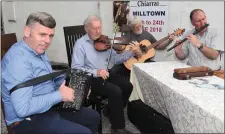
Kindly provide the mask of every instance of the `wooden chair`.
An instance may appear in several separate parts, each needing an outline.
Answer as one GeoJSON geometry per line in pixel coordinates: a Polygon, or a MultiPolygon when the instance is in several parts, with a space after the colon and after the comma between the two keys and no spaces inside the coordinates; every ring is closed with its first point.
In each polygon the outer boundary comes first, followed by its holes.
{"type": "MultiPolygon", "coordinates": [[[[71,66],[72,57],[71,57],[73,52],[73,48],[76,41],[84,35],[86,34],[84,27],[84,25],[78,25],[76,26],[69,26],[63,27],[65,39],[66,45],[67,54],[69,66],[71,66]]],[[[92,108],[97,111],[100,115],[100,117],[102,117],[102,112],[101,112],[104,107],[105,104],[101,101],[107,98],[100,96],[98,96],[90,95],[89,99],[87,100],[86,101],[85,106],[89,106],[92,105],[92,108]]],[[[98,133],[101,134],[102,132],[102,120],[101,118],[100,122],[98,129],[98,133]]]]}
{"type": "MultiPolygon", "coordinates": [[[[8,33],[10,34],[5,34],[1,35],[1,60],[5,54],[13,44],[17,42],[17,38],[15,33],[8,33]]],[[[1,99],[1,106],[4,118],[5,118],[4,104],[3,103],[1,99]]],[[[13,134],[12,128],[8,126],[7,127],[8,134],[13,134]]],[[[6,125],[6,122],[5,123],[6,125]]]]}
{"type": "Polygon", "coordinates": [[[125,34],[131,30],[131,29],[128,25],[124,24],[121,26],[121,37],[125,35],[125,34]]]}
{"type": "Polygon", "coordinates": [[[11,34],[7,34],[1,35],[1,60],[5,54],[12,45],[17,42],[16,34],[14,33],[9,33],[11,34]]]}

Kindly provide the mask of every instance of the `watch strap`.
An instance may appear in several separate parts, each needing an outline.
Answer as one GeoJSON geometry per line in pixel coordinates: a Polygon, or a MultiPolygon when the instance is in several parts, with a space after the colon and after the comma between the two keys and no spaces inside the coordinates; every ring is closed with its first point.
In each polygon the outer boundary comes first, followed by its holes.
{"type": "Polygon", "coordinates": [[[203,47],[203,44],[201,44],[198,48],[200,51],[203,47]]]}

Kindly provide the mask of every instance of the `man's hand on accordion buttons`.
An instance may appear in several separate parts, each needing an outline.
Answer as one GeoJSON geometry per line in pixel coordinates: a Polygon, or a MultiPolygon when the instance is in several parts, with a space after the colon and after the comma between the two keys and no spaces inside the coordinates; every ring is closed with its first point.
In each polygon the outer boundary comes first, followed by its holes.
{"type": "Polygon", "coordinates": [[[97,71],[97,75],[100,77],[102,77],[105,81],[109,76],[109,75],[108,71],[104,69],[101,69],[97,71]]]}
{"type": "Polygon", "coordinates": [[[60,94],[61,92],[62,100],[62,101],[67,102],[73,102],[75,98],[74,94],[74,90],[73,89],[66,86],[65,85],[65,81],[64,81],[59,88],[60,94]]]}

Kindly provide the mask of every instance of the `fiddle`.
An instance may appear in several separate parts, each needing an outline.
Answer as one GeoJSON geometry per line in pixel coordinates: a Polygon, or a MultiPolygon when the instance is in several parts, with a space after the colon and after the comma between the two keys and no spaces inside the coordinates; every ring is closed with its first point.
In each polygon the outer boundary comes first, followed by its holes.
{"type": "Polygon", "coordinates": [[[112,48],[117,51],[123,51],[128,43],[125,41],[127,40],[121,37],[115,37],[114,42],[115,43],[111,42],[114,40],[112,38],[111,40],[108,36],[104,35],[100,35],[100,37],[94,41],[94,47],[97,51],[101,52],[108,51],[106,50],[111,49],[112,44],[113,46],[112,48]]]}

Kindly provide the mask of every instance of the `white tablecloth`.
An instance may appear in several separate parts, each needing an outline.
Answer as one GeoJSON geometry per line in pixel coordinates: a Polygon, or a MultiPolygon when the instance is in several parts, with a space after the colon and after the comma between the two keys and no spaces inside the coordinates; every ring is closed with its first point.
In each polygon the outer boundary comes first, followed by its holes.
{"type": "Polygon", "coordinates": [[[145,103],[153,108],[170,119],[173,126],[175,132],[178,133],[224,133],[224,79],[214,76],[202,77],[194,78],[190,80],[178,80],[173,77],[173,72],[174,68],[178,68],[189,67],[185,64],[177,61],[170,61],[166,62],[142,63],[134,64],[134,65],[131,71],[131,78],[130,80],[134,87],[133,91],[129,99],[130,101],[140,99],[145,103]]]}

